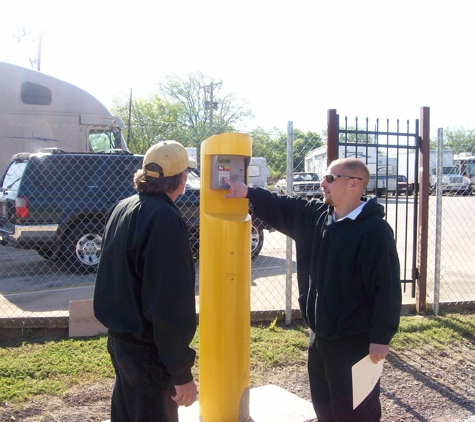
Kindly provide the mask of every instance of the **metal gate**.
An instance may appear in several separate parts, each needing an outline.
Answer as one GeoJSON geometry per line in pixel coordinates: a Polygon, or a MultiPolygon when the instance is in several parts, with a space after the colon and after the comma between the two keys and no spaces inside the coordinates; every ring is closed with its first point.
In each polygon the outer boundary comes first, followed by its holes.
{"type": "Polygon", "coordinates": [[[352,123],[346,116],[341,123],[336,110],[329,110],[328,129],[328,164],[336,158],[353,157],[360,159],[365,162],[370,170],[371,177],[367,189],[367,195],[376,195],[380,203],[384,205],[386,213],[385,218],[394,230],[401,266],[401,281],[404,293],[409,294],[413,299],[416,295],[416,282],[419,277],[419,271],[417,263],[418,255],[418,222],[419,200],[419,157],[420,147],[419,120],[417,119],[411,124],[408,120],[403,126],[398,119],[392,127],[388,118],[382,126],[378,118],[372,125],[366,117],[362,125],[357,117],[352,123]]]}

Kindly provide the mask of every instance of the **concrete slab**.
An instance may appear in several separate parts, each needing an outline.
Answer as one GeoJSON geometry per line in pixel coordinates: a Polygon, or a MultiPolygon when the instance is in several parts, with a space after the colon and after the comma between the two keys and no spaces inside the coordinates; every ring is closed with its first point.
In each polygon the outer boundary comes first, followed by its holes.
{"type": "MultiPolygon", "coordinates": [[[[250,412],[251,418],[250,422],[303,422],[317,419],[311,403],[275,385],[268,385],[266,386],[254,388],[250,390],[250,412]]],[[[180,422],[199,422],[199,402],[197,401],[191,407],[179,407],[179,418],[180,422]]]]}
{"type": "Polygon", "coordinates": [[[107,333],[107,328],[105,327],[95,318],[93,310],[93,300],[75,300],[69,302],[69,337],[83,337],[94,336],[103,333],[107,333]]]}

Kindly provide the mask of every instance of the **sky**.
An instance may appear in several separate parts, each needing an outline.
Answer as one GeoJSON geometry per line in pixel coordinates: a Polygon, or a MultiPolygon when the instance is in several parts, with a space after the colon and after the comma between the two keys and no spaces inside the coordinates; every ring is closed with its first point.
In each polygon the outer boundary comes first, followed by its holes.
{"type": "Polygon", "coordinates": [[[30,54],[37,52],[37,42],[31,40],[42,32],[41,71],[76,85],[110,106],[114,95],[146,96],[156,90],[156,83],[168,75],[201,72],[215,82],[222,82],[221,91],[234,93],[247,101],[255,116],[247,128],[259,126],[269,130],[276,127],[286,132],[289,120],[299,130],[320,132],[325,129],[328,109],[336,109],[341,118],[347,116],[349,121],[369,119],[371,125],[379,117],[381,127],[389,119],[391,131],[395,129],[396,120],[413,122],[420,117],[421,106],[431,107],[431,137],[437,136],[437,128],[456,127],[475,128],[475,84],[472,58],[475,38],[473,27],[473,0],[436,1],[432,0],[295,0],[291,2],[274,0],[200,0],[110,1],[4,0],[0,20],[0,60],[30,68],[30,54]],[[13,37],[21,27],[31,27],[31,34],[15,42],[13,37]]]}

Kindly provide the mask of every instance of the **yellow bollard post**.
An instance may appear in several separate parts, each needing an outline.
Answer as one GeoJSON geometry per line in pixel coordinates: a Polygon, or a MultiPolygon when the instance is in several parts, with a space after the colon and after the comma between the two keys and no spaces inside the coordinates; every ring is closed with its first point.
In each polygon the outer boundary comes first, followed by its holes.
{"type": "Polygon", "coordinates": [[[221,181],[223,176],[231,180],[241,179],[247,184],[247,168],[252,152],[252,141],[248,135],[239,133],[227,133],[209,137],[201,143],[200,236],[200,294],[199,313],[200,339],[199,362],[199,398],[201,422],[245,422],[250,419],[249,410],[250,330],[251,236],[251,222],[247,199],[222,199],[229,187],[221,181]]]}

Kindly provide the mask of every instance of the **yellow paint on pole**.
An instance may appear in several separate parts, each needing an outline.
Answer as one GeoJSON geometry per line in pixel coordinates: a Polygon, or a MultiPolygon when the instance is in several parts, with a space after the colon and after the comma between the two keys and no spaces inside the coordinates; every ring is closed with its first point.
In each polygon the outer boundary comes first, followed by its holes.
{"type": "Polygon", "coordinates": [[[251,236],[251,221],[247,199],[222,199],[228,190],[221,180],[223,176],[232,179],[240,178],[247,183],[247,166],[252,153],[252,141],[248,135],[239,133],[226,133],[207,138],[201,145],[200,235],[200,317],[199,384],[200,422],[245,422],[250,419],[249,410],[250,330],[251,236]]]}

